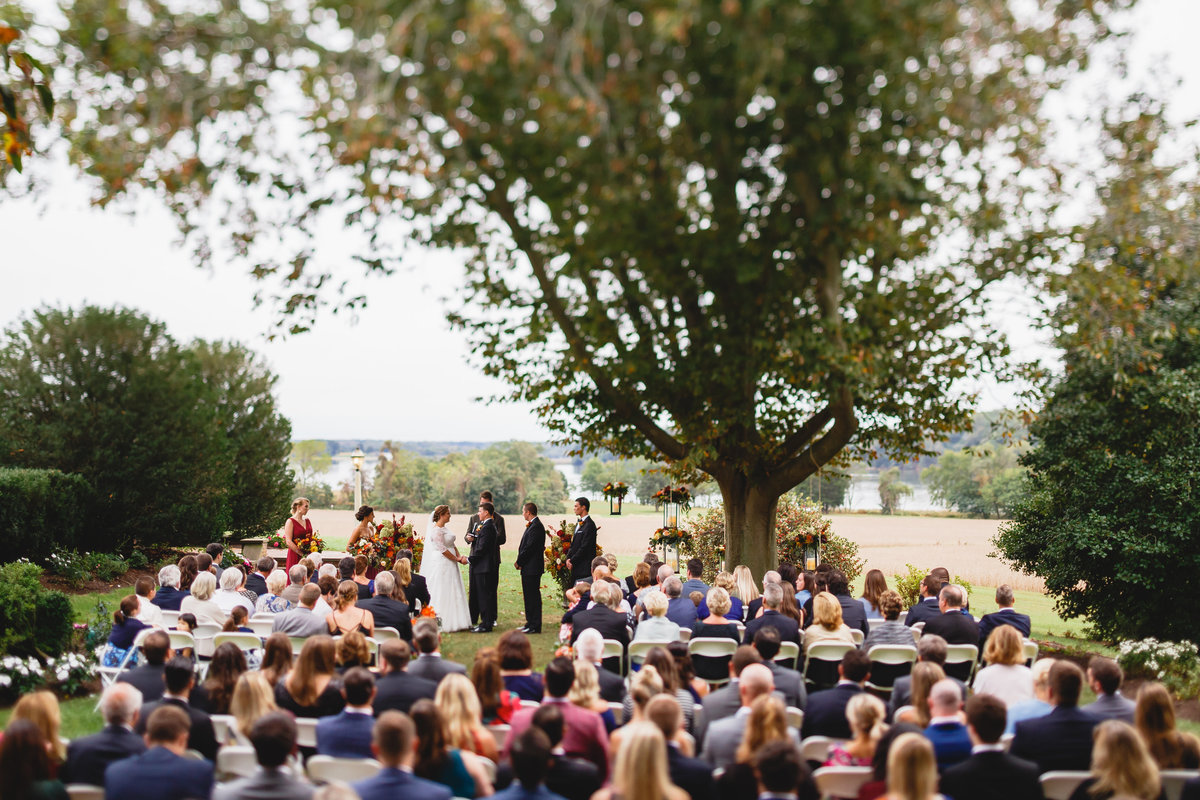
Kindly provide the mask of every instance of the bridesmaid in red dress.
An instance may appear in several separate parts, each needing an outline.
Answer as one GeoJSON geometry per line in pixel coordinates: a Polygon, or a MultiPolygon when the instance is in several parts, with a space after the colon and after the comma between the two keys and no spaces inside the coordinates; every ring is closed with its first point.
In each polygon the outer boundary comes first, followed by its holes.
{"type": "Polygon", "coordinates": [[[295,499],[291,507],[292,515],[286,522],[284,528],[284,537],[287,550],[286,570],[290,571],[291,567],[297,564],[307,554],[300,551],[299,542],[311,537],[313,530],[312,522],[306,519],[310,504],[308,499],[303,497],[295,499]]]}

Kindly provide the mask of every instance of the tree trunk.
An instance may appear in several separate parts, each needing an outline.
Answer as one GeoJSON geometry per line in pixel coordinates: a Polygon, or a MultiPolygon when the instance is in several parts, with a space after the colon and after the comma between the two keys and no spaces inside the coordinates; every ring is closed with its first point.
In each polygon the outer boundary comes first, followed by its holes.
{"type": "Polygon", "coordinates": [[[765,572],[777,567],[777,548],[775,534],[775,524],[779,495],[764,491],[756,485],[745,475],[735,475],[718,481],[723,496],[725,517],[726,570],[731,571],[738,565],[744,565],[749,568],[756,582],[760,583],[765,572]]]}

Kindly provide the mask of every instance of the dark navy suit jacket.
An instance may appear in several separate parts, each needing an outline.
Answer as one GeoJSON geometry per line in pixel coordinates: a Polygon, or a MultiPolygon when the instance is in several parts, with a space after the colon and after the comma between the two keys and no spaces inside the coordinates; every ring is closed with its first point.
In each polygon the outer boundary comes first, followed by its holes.
{"type": "Polygon", "coordinates": [[[1010,608],[984,615],[979,621],[979,646],[982,650],[987,638],[994,629],[1002,625],[1008,625],[1016,628],[1021,634],[1023,638],[1028,638],[1031,633],[1031,621],[1030,616],[1018,613],[1010,608]]]}
{"type": "Polygon", "coordinates": [[[155,746],[143,753],[109,765],[105,773],[104,783],[106,800],[179,800],[183,798],[209,798],[213,789],[214,767],[211,762],[184,758],[161,746],[155,746]]]}
{"type": "Polygon", "coordinates": [[[352,787],[362,800],[450,800],[453,796],[450,790],[444,786],[415,776],[398,768],[384,768],[374,777],[355,783],[352,787]]]}
{"type": "Polygon", "coordinates": [[[716,788],[712,768],[704,761],[686,756],[674,744],[668,744],[667,749],[669,775],[671,782],[688,793],[692,800],[717,800],[716,788]]]}
{"type": "Polygon", "coordinates": [[[753,644],[754,637],[758,630],[765,626],[774,627],[779,633],[781,641],[799,644],[799,623],[777,611],[766,609],[762,615],[747,622],[743,640],[743,644],[753,644]]]}
{"type": "Polygon", "coordinates": [[[846,707],[850,700],[864,690],[856,684],[845,683],[826,690],[815,692],[808,696],[803,722],[802,735],[806,738],[815,734],[834,738],[851,739],[852,735],[846,715],[846,707]]]}
{"type": "Polygon", "coordinates": [[[1046,716],[1018,722],[1010,751],[1012,755],[1036,763],[1040,773],[1055,770],[1071,770],[1086,771],[1090,768],[1093,740],[1093,729],[1102,720],[1075,707],[1057,706],[1046,716]]]}
{"type": "Polygon", "coordinates": [[[146,752],[144,739],[128,728],[109,725],[98,733],[74,740],[69,744],[65,763],[58,774],[63,783],[77,783],[104,786],[105,770],[109,764],[146,752]]]}
{"type": "Polygon", "coordinates": [[[374,758],[371,747],[374,718],[371,714],[353,713],[343,710],[339,715],[319,719],[316,726],[317,748],[318,754],[342,758],[374,758]]]}

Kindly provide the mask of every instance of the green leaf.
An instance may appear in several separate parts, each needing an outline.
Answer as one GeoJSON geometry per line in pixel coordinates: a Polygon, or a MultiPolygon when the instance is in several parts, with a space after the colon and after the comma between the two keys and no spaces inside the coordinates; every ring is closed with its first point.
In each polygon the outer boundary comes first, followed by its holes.
{"type": "Polygon", "coordinates": [[[42,106],[48,115],[53,115],[55,102],[52,94],[49,88],[46,84],[37,84],[36,87],[42,106]]]}

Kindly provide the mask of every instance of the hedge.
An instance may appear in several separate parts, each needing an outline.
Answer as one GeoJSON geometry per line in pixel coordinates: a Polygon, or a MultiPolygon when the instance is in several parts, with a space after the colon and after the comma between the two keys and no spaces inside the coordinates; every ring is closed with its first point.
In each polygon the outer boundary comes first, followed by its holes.
{"type": "Polygon", "coordinates": [[[0,468],[0,541],[5,546],[4,559],[30,558],[42,561],[50,552],[81,547],[87,550],[93,549],[97,543],[86,541],[86,528],[89,522],[94,493],[88,481],[81,476],[50,469],[20,469],[0,468]]]}

